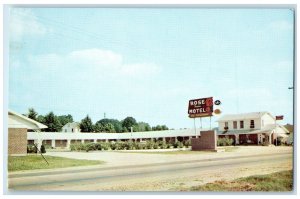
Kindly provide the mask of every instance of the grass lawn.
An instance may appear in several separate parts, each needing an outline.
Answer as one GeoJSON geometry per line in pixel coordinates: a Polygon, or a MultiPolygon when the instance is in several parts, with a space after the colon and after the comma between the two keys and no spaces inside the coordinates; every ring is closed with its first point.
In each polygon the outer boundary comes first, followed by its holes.
{"type": "Polygon", "coordinates": [[[49,165],[48,165],[42,157],[42,156],[38,154],[39,155],[33,154],[35,155],[29,154],[31,155],[23,156],[9,156],[8,159],[8,171],[19,171],[23,170],[44,169],[58,168],[71,167],[78,166],[91,165],[95,165],[104,163],[103,161],[89,160],[82,160],[66,158],[50,156],[45,155],[46,160],[48,161],[49,165]]]}
{"type": "Polygon", "coordinates": [[[290,171],[284,171],[270,174],[266,175],[258,175],[242,178],[237,179],[233,181],[228,182],[226,181],[216,181],[212,183],[208,183],[204,185],[192,187],[190,191],[231,191],[233,192],[238,191],[265,191],[263,192],[270,191],[274,192],[281,191],[292,191],[293,181],[293,174],[292,170],[288,170],[290,171]]]}

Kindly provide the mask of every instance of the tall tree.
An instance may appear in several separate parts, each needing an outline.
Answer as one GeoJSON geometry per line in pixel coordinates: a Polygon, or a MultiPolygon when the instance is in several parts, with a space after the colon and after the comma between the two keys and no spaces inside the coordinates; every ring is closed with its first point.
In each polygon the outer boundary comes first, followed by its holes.
{"type": "MultiPolygon", "coordinates": [[[[102,119],[96,122],[96,124],[101,124],[104,126],[109,123],[113,125],[115,132],[121,133],[122,131],[122,125],[120,121],[115,119],[111,119],[105,118],[106,119],[102,119]]],[[[97,126],[100,127],[99,125],[97,126]]]]}
{"type": "Polygon", "coordinates": [[[37,117],[38,113],[33,109],[35,108],[29,108],[28,111],[27,117],[36,121],[37,121],[37,117]]]}
{"type": "Polygon", "coordinates": [[[63,126],[68,123],[71,122],[73,122],[73,118],[72,115],[68,114],[69,115],[64,115],[58,116],[58,118],[60,122],[63,126]]]}
{"type": "Polygon", "coordinates": [[[45,124],[45,116],[41,115],[38,115],[37,120],[39,122],[45,124]]]}
{"type": "Polygon", "coordinates": [[[138,126],[137,131],[143,132],[146,131],[150,131],[151,129],[150,125],[148,123],[142,122],[138,122],[137,126],[137,128],[138,126]]]}
{"type": "Polygon", "coordinates": [[[62,126],[57,116],[55,116],[53,112],[51,112],[45,116],[44,119],[44,124],[49,127],[44,130],[47,132],[60,132],[62,127],[62,126]]]}
{"type": "Polygon", "coordinates": [[[81,120],[80,126],[81,132],[93,132],[94,128],[91,118],[87,115],[84,119],[81,120]]]}
{"type": "Polygon", "coordinates": [[[129,131],[131,130],[131,127],[133,127],[137,125],[137,124],[136,120],[132,117],[126,117],[122,122],[123,132],[126,128],[128,132],[129,131]]]}

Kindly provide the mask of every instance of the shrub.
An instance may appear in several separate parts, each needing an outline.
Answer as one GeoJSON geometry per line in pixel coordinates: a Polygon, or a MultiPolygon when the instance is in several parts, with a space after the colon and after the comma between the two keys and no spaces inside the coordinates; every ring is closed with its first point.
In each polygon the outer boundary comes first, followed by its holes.
{"type": "Polygon", "coordinates": [[[184,146],[187,147],[191,146],[191,140],[185,140],[183,143],[184,146]]]}
{"type": "Polygon", "coordinates": [[[84,144],[84,150],[87,152],[94,150],[96,150],[96,144],[94,143],[86,143],[88,144],[84,144]]]}
{"type": "Polygon", "coordinates": [[[116,148],[116,143],[115,142],[111,142],[110,141],[109,146],[111,150],[115,150],[116,148]]]}
{"type": "Polygon", "coordinates": [[[165,141],[161,141],[159,144],[160,148],[162,149],[166,149],[168,146],[166,142],[165,141]]]}
{"type": "Polygon", "coordinates": [[[217,143],[218,146],[231,146],[233,144],[234,140],[230,138],[218,138],[217,143]]]}
{"type": "Polygon", "coordinates": [[[147,149],[147,144],[142,142],[137,142],[136,149],[147,149]]]}
{"type": "Polygon", "coordinates": [[[37,147],[36,149],[35,145],[30,144],[28,145],[27,146],[27,153],[37,153],[37,147]]]}
{"type": "Polygon", "coordinates": [[[133,150],[137,148],[138,143],[132,141],[128,141],[127,144],[127,148],[126,146],[127,150],[133,150]]]}
{"type": "Polygon", "coordinates": [[[174,148],[183,148],[183,143],[179,141],[176,141],[173,145],[174,148]]]}
{"type": "Polygon", "coordinates": [[[158,149],[159,147],[159,143],[158,142],[154,142],[153,145],[153,149],[158,149]]]}
{"type": "Polygon", "coordinates": [[[102,147],[100,143],[95,143],[95,150],[102,150],[102,147]]]}
{"type": "Polygon", "coordinates": [[[148,141],[150,140],[146,141],[146,148],[149,149],[153,149],[154,143],[153,141],[148,141]]]}
{"type": "Polygon", "coordinates": [[[110,143],[108,142],[103,142],[99,143],[101,147],[101,151],[103,148],[103,150],[107,150],[110,149],[110,143]]]}
{"type": "Polygon", "coordinates": [[[177,148],[183,148],[184,146],[182,142],[178,141],[177,146],[177,148]]]}
{"type": "Polygon", "coordinates": [[[70,147],[71,151],[77,151],[86,150],[86,144],[82,143],[73,143],[75,144],[70,144],[70,147]]]}
{"type": "Polygon", "coordinates": [[[40,152],[42,153],[46,153],[46,150],[44,145],[41,145],[40,152]]]}

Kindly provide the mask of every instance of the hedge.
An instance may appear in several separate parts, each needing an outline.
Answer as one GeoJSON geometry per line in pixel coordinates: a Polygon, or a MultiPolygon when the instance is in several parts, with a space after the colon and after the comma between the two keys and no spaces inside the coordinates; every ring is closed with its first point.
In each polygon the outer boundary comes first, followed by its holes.
{"type": "Polygon", "coordinates": [[[122,141],[112,142],[108,142],[88,143],[74,143],[70,145],[71,152],[72,151],[86,151],[86,152],[90,151],[103,150],[131,150],[152,149],[162,149],[175,148],[179,148],[188,147],[190,144],[190,142],[183,142],[177,141],[173,144],[167,143],[164,141],[151,141],[149,140],[145,142],[122,141]]]}

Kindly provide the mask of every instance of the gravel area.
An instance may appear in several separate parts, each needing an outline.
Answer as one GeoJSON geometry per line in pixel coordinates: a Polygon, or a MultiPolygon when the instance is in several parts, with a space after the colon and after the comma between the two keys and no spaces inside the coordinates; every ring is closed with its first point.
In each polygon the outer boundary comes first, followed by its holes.
{"type": "MultiPolygon", "coordinates": [[[[56,156],[70,158],[78,159],[97,160],[101,160],[106,162],[105,166],[132,165],[150,164],[157,163],[163,163],[175,161],[185,161],[206,159],[232,157],[253,155],[260,154],[288,153],[292,153],[293,149],[292,147],[277,147],[255,146],[241,146],[239,147],[235,147],[235,150],[228,152],[207,152],[201,151],[197,152],[191,151],[191,153],[177,154],[164,154],[162,151],[164,150],[156,150],[156,151],[161,153],[151,153],[135,151],[106,151],[84,152],[47,152],[46,155],[56,156]]],[[[154,152],[155,150],[153,150],[150,152],[154,152]]]]}

